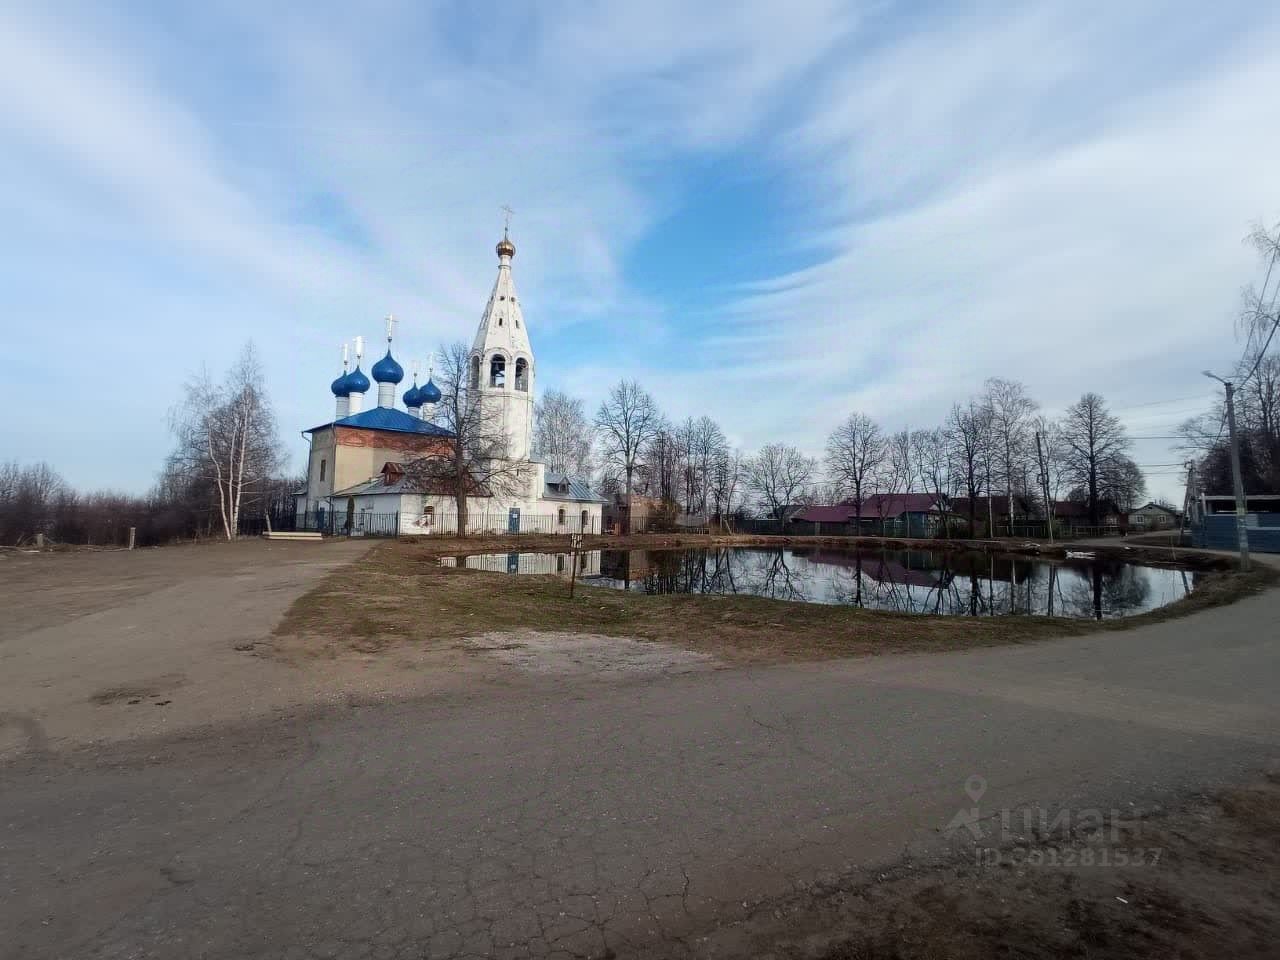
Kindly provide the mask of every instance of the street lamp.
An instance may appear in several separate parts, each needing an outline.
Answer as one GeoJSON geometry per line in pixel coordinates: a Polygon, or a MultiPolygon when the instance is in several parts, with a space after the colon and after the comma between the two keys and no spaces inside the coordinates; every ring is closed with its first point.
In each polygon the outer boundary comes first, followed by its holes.
{"type": "Polygon", "coordinates": [[[1236,530],[1241,570],[1248,570],[1250,566],[1248,535],[1246,523],[1246,508],[1234,411],[1234,387],[1232,382],[1206,370],[1201,372],[1207,377],[1221,382],[1225,386],[1227,418],[1229,435],[1229,444],[1236,512],[1236,530]]]}

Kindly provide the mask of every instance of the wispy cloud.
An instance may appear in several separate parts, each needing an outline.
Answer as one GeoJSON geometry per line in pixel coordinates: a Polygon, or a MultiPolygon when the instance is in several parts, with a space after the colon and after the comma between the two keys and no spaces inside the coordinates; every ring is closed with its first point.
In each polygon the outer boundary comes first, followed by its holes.
{"type": "Polygon", "coordinates": [[[0,12],[0,205],[9,225],[0,254],[22,268],[0,305],[16,325],[28,390],[55,375],[93,388],[108,412],[150,429],[126,461],[89,439],[71,455],[58,437],[61,398],[30,414],[5,445],[55,461],[78,481],[142,485],[165,450],[161,412],[188,368],[224,361],[247,336],[260,342],[285,426],[294,431],[325,415],[338,342],[393,311],[403,318],[401,353],[421,357],[441,339],[468,338],[489,290],[500,203],[516,206],[517,276],[539,351],[541,382],[577,389],[593,404],[617,376],[640,376],[676,416],[710,412],[745,446],[782,436],[816,451],[831,424],[855,405],[892,424],[933,422],[989,375],[1019,375],[1050,408],[1097,388],[1124,404],[1185,394],[1207,344],[1230,354],[1225,321],[1253,261],[1239,241],[1249,221],[1280,208],[1271,162],[1278,139],[1268,100],[1280,77],[1276,24],[1247,4],[1172,12],[1159,3],[908,8],[815,1],[691,5],[672,1],[642,6],[551,3],[493,12],[411,3],[313,5],[298,13],[243,2],[180,11],[84,5],[73,14],[0,12]],[[718,304],[687,313],[688,291],[634,282],[632,252],[643,240],[660,279],[663,249],[684,250],[673,225],[712,158],[747,171],[740,202],[773,201],[758,231],[723,237],[757,264],[748,276],[706,276],[700,291],[718,304]],[[115,392],[102,354],[127,329],[134,390],[115,392]]]}

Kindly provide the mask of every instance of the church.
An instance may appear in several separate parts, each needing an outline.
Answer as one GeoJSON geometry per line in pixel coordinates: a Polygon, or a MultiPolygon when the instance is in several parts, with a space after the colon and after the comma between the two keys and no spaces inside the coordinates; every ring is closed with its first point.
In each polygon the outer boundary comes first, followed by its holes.
{"type": "MultiPolygon", "coordinates": [[[[393,325],[388,321],[386,354],[370,368],[371,381],[361,369],[362,342],[358,337],[354,369],[349,370],[344,350],[343,372],[330,386],[336,402],[334,420],[303,432],[311,436],[306,485],[294,494],[298,529],[320,529],[335,533],[423,535],[459,533],[457,506],[452,490],[427,489],[414,463],[449,456],[455,437],[440,415],[442,392],[430,377],[420,388],[416,377],[397,407],[396,393],[406,374],[392,354],[393,325]],[[376,384],[376,406],[364,410],[365,394],[376,384]]],[[[532,455],[536,366],[531,342],[511,272],[515,249],[506,230],[497,246],[498,274],[470,350],[466,403],[483,404],[487,416],[505,432],[504,460],[510,480],[501,493],[478,482],[476,494],[467,497],[467,533],[600,533],[603,499],[594,493],[586,479],[550,471],[532,455]]]]}

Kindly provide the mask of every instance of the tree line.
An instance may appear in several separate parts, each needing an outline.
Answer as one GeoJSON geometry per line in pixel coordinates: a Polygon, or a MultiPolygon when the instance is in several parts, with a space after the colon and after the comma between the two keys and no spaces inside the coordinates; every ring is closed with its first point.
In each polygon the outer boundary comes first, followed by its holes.
{"type": "Polygon", "coordinates": [[[224,377],[217,381],[205,370],[188,381],[169,417],[174,443],[151,490],[141,495],[105,491],[77,492],[49,464],[0,463],[0,544],[21,545],[42,534],[54,542],[118,546],[127,543],[131,527],[140,546],[207,537],[233,538],[247,516],[259,517],[271,510],[292,510],[292,493],[302,481],[280,474],[287,459],[278,437],[274,414],[263,388],[263,372],[252,345],[246,345],[224,377]]]}
{"type": "Polygon", "coordinates": [[[583,402],[558,391],[549,392],[536,407],[535,448],[553,469],[595,477],[602,492],[625,499],[634,494],[670,504],[687,514],[712,518],[735,514],[780,518],[789,507],[815,503],[848,503],[860,520],[863,504],[879,495],[926,493],[940,501],[964,497],[971,527],[977,526],[980,499],[999,496],[1005,522],[1013,523],[1022,503],[1037,505],[1044,516],[1052,517],[1055,504],[1064,499],[1082,503],[1094,525],[1108,512],[1133,510],[1146,491],[1142,471],[1129,455],[1133,443],[1100,394],[1086,393],[1059,418],[1047,418],[1021,382],[993,377],[979,394],[953,406],[944,422],[929,427],[891,432],[863,412],[850,412],[828,435],[823,456],[814,457],[785,442],[769,443],[750,453],[732,447],[720,425],[707,416],[673,421],[663,414],[654,398],[634,380],[622,380],[613,387],[592,418],[587,416],[583,402]]]}

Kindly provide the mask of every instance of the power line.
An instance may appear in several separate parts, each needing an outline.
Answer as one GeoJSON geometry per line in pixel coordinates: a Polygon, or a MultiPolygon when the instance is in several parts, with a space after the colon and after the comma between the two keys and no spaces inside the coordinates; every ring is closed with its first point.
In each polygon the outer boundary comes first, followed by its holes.
{"type": "Polygon", "coordinates": [[[1197,394],[1189,396],[1152,401],[1113,408],[1113,411],[1128,410],[1179,402],[1194,400],[1200,400],[1212,398],[1214,395],[1197,394]]]}

